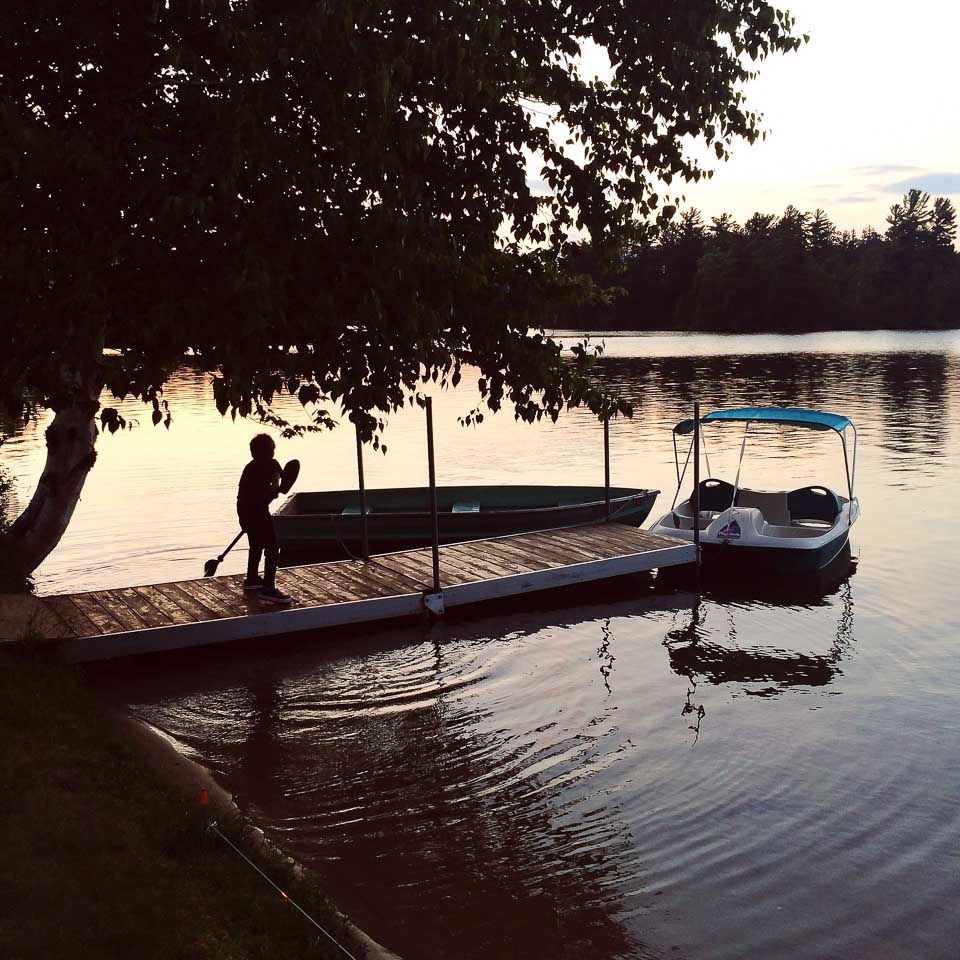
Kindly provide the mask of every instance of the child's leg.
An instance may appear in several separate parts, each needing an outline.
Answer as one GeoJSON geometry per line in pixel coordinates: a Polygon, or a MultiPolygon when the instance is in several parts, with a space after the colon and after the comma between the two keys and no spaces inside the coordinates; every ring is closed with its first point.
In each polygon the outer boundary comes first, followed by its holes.
{"type": "Polygon", "coordinates": [[[264,589],[273,589],[275,585],[275,578],[278,564],[279,548],[272,519],[269,515],[262,531],[263,537],[263,548],[265,557],[264,580],[264,589]]]}
{"type": "Polygon", "coordinates": [[[247,581],[252,581],[258,579],[259,575],[259,566],[264,550],[263,543],[256,530],[252,528],[247,530],[249,548],[248,553],[247,573],[246,574],[247,581]]]}

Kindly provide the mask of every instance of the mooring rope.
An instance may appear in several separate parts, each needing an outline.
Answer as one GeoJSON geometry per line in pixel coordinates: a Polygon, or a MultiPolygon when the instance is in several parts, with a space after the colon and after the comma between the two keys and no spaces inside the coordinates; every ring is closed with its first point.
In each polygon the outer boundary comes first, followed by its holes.
{"type": "Polygon", "coordinates": [[[346,956],[352,960],[358,959],[341,944],[264,872],[258,865],[245,855],[243,851],[219,830],[215,821],[208,821],[207,830],[215,833],[281,895],[284,901],[288,902],[318,930],[325,936],[346,956]]]}

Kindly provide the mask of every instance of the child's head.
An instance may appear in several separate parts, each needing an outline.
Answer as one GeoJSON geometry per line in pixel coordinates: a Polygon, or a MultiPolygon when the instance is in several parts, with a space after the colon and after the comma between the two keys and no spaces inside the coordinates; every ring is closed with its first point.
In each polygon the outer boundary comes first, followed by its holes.
{"type": "Polygon", "coordinates": [[[273,459],[275,451],[275,444],[273,438],[267,434],[258,434],[251,439],[250,444],[250,449],[251,455],[254,460],[264,460],[273,459]]]}

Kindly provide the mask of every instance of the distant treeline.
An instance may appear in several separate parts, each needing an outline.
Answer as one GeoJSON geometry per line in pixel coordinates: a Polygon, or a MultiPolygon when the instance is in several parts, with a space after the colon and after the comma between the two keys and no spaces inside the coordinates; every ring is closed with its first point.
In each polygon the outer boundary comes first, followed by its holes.
{"type": "Polygon", "coordinates": [[[953,246],[957,233],[956,211],[951,200],[912,190],[890,209],[885,234],[869,228],[859,233],[838,231],[822,209],[807,214],[790,205],[781,216],[756,213],[741,226],[726,214],[705,223],[696,208],[683,213],[657,236],[638,242],[621,256],[616,266],[602,268],[589,244],[578,245],[569,255],[568,265],[593,277],[603,288],[623,288],[610,302],[578,307],[568,319],[571,325],[591,329],[664,329],[758,332],[797,332],[828,329],[917,328],[960,328],[960,256],[953,246]]]}

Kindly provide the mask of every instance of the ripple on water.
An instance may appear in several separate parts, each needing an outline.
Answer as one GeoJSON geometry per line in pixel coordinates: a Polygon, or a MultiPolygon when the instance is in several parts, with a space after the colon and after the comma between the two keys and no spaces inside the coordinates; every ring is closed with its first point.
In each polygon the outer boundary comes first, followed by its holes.
{"type": "MultiPolygon", "coordinates": [[[[957,334],[611,338],[599,372],[637,401],[638,418],[611,426],[614,479],[661,488],[664,509],[675,486],[668,426],[687,416],[695,393],[706,407],[772,401],[842,409],[859,427],[858,489],[864,513],[853,534],[856,576],[813,595],[709,588],[694,623],[690,597],[633,585],[620,595],[562,597],[443,624],[170,661],[148,671],[130,665],[102,673],[103,688],[198,751],[276,839],[324,874],[343,905],[375,936],[409,958],[492,957],[889,958],[954,958],[960,937],[958,850],[960,846],[960,669],[954,557],[960,522],[956,510],[957,334]]],[[[229,425],[210,412],[199,380],[185,373],[170,389],[178,429],[105,438],[75,525],[38,580],[44,591],[190,577],[229,540],[234,526],[232,492],[252,424],[229,425]]],[[[577,413],[532,430],[497,416],[473,432],[455,427],[465,397],[455,392],[436,397],[439,467],[443,482],[542,482],[545,476],[595,483],[603,437],[591,417],[577,413]]],[[[844,488],[836,437],[788,435],[763,448],[751,438],[742,480],[761,487],[788,470],[844,488]]],[[[417,411],[390,424],[390,458],[367,458],[370,484],[423,482],[422,415],[417,411]]],[[[280,452],[303,460],[302,482],[321,489],[354,485],[352,439],[342,432],[280,452]]],[[[28,490],[37,475],[43,433],[38,428],[4,448],[4,462],[28,490]]],[[[735,464],[742,434],[724,431],[709,448],[716,472],[735,464]]],[[[225,572],[242,569],[240,554],[229,556],[225,572]]]]}

